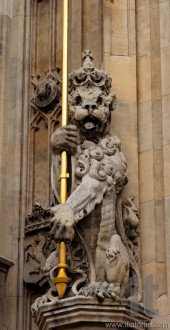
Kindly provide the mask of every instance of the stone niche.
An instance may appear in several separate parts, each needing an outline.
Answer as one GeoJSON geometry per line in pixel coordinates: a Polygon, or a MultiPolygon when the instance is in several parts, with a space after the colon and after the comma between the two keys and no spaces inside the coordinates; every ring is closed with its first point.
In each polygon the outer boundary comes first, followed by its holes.
{"type": "MultiPolygon", "coordinates": [[[[127,163],[121,149],[121,140],[110,132],[111,113],[116,107],[116,94],[110,90],[112,80],[107,72],[94,67],[93,60],[93,53],[89,50],[85,50],[82,54],[83,64],[80,68],[71,72],[69,76],[69,125],[55,129],[49,142],[52,152],[51,183],[54,196],[54,204],[47,208],[35,202],[31,215],[27,215],[25,230],[25,263],[24,280],[28,285],[32,284],[47,288],[44,294],[36,299],[31,308],[33,317],[39,329],[45,330],[50,329],[103,329],[107,327],[106,322],[119,322],[127,329],[144,329],[150,319],[150,315],[140,303],[141,299],[141,278],[139,268],[139,258],[140,254],[139,245],[140,236],[139,225],[140,221],[138,210],[134,201],[134,196],[123,199],[121,194],[128,181],[127,168],[127,163]],[[65,150],[69,154],[70,178],[67,202],[60,204],[59,197],[60,193],[58,180],[60,173],[60,153],[65,150]]],[[[61,82],[59,76],[50,72],[44,81],[38,82],[36,77],[32,77],[35,88],[32,100],[32,106],[35,111],[33,121],[36,129],[36,121],[48,112],[54,115],[60,106],[61,90],[61,82]]],[[[62,173],[61,179],[68,174],[62,173]]],[[[115,324],[114,328],[119,328],[115,324]]]]}

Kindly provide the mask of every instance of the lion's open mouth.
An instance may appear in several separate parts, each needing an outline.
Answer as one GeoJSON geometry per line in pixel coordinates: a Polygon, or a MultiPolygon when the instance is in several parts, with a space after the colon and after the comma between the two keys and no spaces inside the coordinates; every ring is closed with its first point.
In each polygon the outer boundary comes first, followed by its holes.
{"type": "Polygon", "coordinates": [[[85,118],[82,122],[83,129],[84,128],[87,130],[91,130],[95,129],[98,125],[99,123],[98,119],[92,116],[89,116],[85,118]]]}

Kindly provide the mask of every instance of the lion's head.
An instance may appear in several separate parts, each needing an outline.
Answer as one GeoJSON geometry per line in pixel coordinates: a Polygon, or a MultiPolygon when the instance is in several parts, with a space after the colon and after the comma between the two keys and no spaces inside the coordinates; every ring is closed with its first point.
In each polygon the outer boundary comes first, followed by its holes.
{"type": "Polygon", "coordinates": [[[83,66],[78,70],[73,71],[70,75],[70,79],[69,112],[70,119],[71,123],[76,125],[80,131],[81,134],[86,137],[90,137],[99,136],[106,132],[111,119],[111,111],[115,110],[116,104],[116,96],[114,93],[110,93],[111,79],[108,74],[104,71],[95,69],[92,62],[93,58],[90,51],[86,51],[83,53],[84,57],[84,61],[83,66]]]}

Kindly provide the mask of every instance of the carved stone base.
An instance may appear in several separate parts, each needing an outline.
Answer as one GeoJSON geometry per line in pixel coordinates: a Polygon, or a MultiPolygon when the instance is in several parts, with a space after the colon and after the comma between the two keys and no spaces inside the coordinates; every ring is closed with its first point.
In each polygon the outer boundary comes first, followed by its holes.
{"type": "Polygon", "coordinates": [[[144,308],[139,304],[135,304],[132,309],[130,301],[113,302],[106,299],[104,302],[100,303],[94,298],[88,298],[81,296],[77,297],[74,297],[61,300],[54,303],[47,303],[40,306],[37,317],[37,324],[40,330],[68,329],[66,330],[72,329],[79,330],[77,329],[85,330],[92,329],[94,330],[110,328],[118,329],[122,328],[127,329],[139,329],[141,330],[146,329],[146,325],[150,322],[151,318],[144,312],[144,308]]]}

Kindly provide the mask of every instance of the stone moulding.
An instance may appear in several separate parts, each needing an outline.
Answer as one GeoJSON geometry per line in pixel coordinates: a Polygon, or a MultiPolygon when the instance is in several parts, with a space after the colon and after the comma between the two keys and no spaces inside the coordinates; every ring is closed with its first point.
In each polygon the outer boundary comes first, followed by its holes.
{"type": "Polygon", "coordinates": [[[7,273],[8,269],[15,264],[13,261],[5,257],[1,256],[0,257],[0,272],[2,272],[7,273]]]}
{"type": "MultiPolygon", "coordinates": [[[[98,299],[80,296],[60,300],[55,303],[47,303],[40,306],[38,311],[37,320],[37,324],[40,330],[68,329],[79,329],[83,330],[92,329],[106,329],[106,322],[117,322],[122,324],[124,329],[131,329],[130,324],[134,324],[133,329],[139,329],[141,330],[146,329],[146,325],[150,322],[150,317],[146,314],[142,305],[134,303],[134,308],[132,308],[131,302],[127,300],[119,302],[113,302],[106,298],[101,304],[96,300],[98,299]],[[136,313],[136,316],[132,316],[136,313]]],[[[114,329],[117,329],[115,325],[114,329]]]]}

